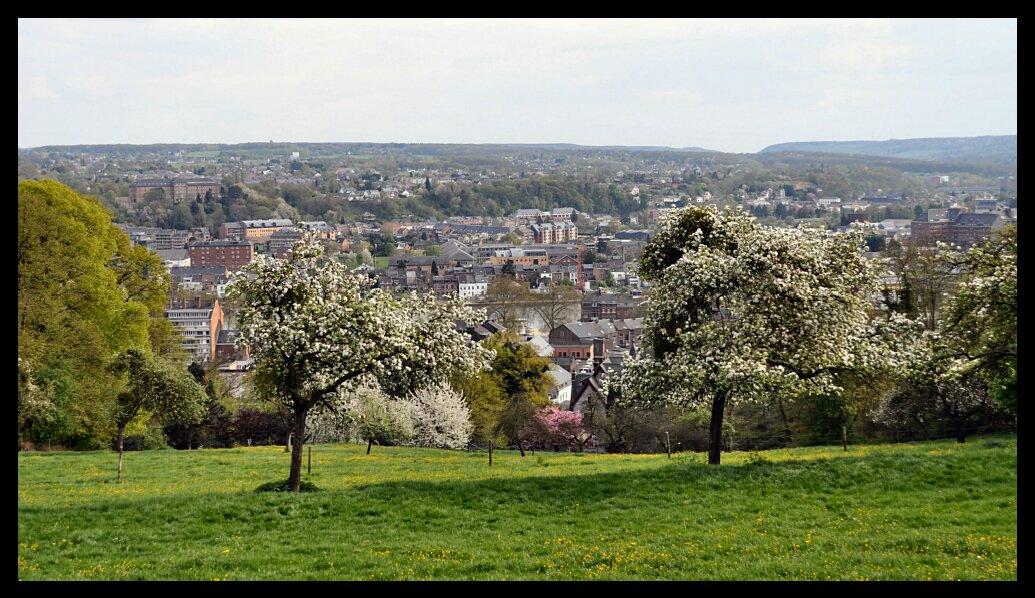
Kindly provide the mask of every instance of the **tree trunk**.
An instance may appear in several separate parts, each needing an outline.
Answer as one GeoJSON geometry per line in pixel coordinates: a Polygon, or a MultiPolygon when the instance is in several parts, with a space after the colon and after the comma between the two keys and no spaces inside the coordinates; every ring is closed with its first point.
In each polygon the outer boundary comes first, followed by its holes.
{"type": "Polygon", "coordinates": [[[786,437],[788,444],[790,444],[792,435],[790,429],[788,420],[783,404],[782,399],[778,398],[777,403],[779,411],[784,428],[784,433],[786,437]]]}
{"type": "Polygon", "coordinates": [[[372,439],[368,439],[368,444],[366,452],[367,455],[369,455],[371,451],[372,445],[372,439]]]}
{"type": "Polygon", "coordinates": [[[520,455],[521,457],[525,457],[525,452],[524,450],[522,441],[518,440],[518,444],[520,455]]]}
{"type": "Polygon", "coordinates": [[[118,453],[117,476],[117,482],[121,482],[123,467],[124,438],[125,436],[125,425],[118,427],[117,447],[118,453]]]}
{"type": "Polygon", "coordinates": [[[726,394],[719,394],[714,397],[712,406],[709,433],[709,446],[708,463],[712,465],[719,465],[721,453],[722,427],[723,420],[726,402],[726,394]]]}
{"type": "Polygon", "coordinates": [[[965,425],[960,425],[957,431],[957,435],[956,439],[958,443],[963,444],[965,443],[966,433],[966,429],[965,425]]]}
{"type": "Polygon", "coordinates": [[[847,442],[847,426],[842,424],[842,434],[843,452],[847,452],[848,447],[847,442]]]}
{"type": "Polygon", "coordinates": [[[305,426],[306,412],[296,414],[295,428],[291,436],[291,466],[289,480],[289,489],[293,492],[300,492],[301,474],[302,466],[303,448],[305,436],[305,426]]]}

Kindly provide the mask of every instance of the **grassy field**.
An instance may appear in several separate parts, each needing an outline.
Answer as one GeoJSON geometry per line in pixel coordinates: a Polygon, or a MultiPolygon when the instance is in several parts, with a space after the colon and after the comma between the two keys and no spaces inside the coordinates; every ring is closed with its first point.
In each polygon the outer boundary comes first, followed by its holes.
{"type": "Polygon", "coordinates": [[[252,492],[261,483],[286,477],[289,456],[279,447],[128,453],[126,482],[114,484],[114,453],[19,453],[18,571],[21,579],[187,579],[191,580],[354,579],[1016,579],[1016,441],[1013,436],[969,440],[964,446],[948,441],[849,448],[829,447],[726,454],[719,468],[707,466],[703,454],[633,455],[518,454],[500,451],[489,469],[484,454],[407,448],[376,448],[368,457],[360,445],[315,446],[311,479],[322,490],[300,495],[252,492]]]}

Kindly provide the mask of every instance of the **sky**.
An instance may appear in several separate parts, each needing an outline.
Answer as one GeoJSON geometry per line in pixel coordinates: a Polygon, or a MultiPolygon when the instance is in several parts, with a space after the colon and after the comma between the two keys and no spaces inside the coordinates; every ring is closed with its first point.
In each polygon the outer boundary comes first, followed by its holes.
{"type": "Polygon", "coordinates": [[[753,152],[779,142],[1017,134],[1017,23],[1015,19],[887,20],[575,19],[541,20],[415,19],[411,20],[179,19],[78,20],[19,19],[18,30],[18,147],[62,144],[299,142],[554,143],[696,147],[733,152],[753,152]]]}

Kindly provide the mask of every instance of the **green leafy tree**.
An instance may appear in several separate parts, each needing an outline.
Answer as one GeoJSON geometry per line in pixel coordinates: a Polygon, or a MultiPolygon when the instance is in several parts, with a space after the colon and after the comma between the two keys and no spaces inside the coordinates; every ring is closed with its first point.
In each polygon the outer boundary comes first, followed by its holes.
{"type": "Polygon", "coordinates": [[[117,480],[121,482],[125,432],[128,425],[139,416],[145,415],[150,418],[168,422],[199,423],[204,415],[207,397],[204,389],[187,370],[178,365],[160,361],[153,361],[147,353],[136,349],[130,349],[116,356],[110,367],[113,373],[126,376],[128,380],[123,391],[118,394],[114,418],[118,456],[117,480]]]}
{"type": "Polygon", "coordinates": [[[114,400],[113,380],[106,367],[114,354],[131,347],[147,348],[149,340],[150,312],[163,302],[161,277],[166,273],[141,251],[132,248],[128,238],[111,222],[111,216],[95,198],[84,196],[54,180],[19,182],[18,209],[18,353],[35,371],[39,382],[52,388],[55,413],[49,424],[36,420],[28,433],[43,441],[96,447],[111,438],[109,411],[114,400]]]}

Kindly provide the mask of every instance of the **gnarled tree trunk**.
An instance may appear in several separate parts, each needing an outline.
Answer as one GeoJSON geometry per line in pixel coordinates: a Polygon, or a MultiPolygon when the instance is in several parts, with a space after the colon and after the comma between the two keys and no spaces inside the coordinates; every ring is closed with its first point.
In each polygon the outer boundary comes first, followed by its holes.
{"type": "Polygon", "coordinates": [[[303,447],[305,439],[305,428],[306,412],[296,413],[292,436],[291,455],[291,465],[290,474],[288,482],[290,491],[299,493],[300,489],[303,452],[303,447]]]}
{"type": "Polygon", "coordinates": [[[727,397],[725,393],[716,395],[713,399],[709,431],[709,446],[708,463],[712,465],[720,465],[721,452],[722,427],[727,397]]]}

